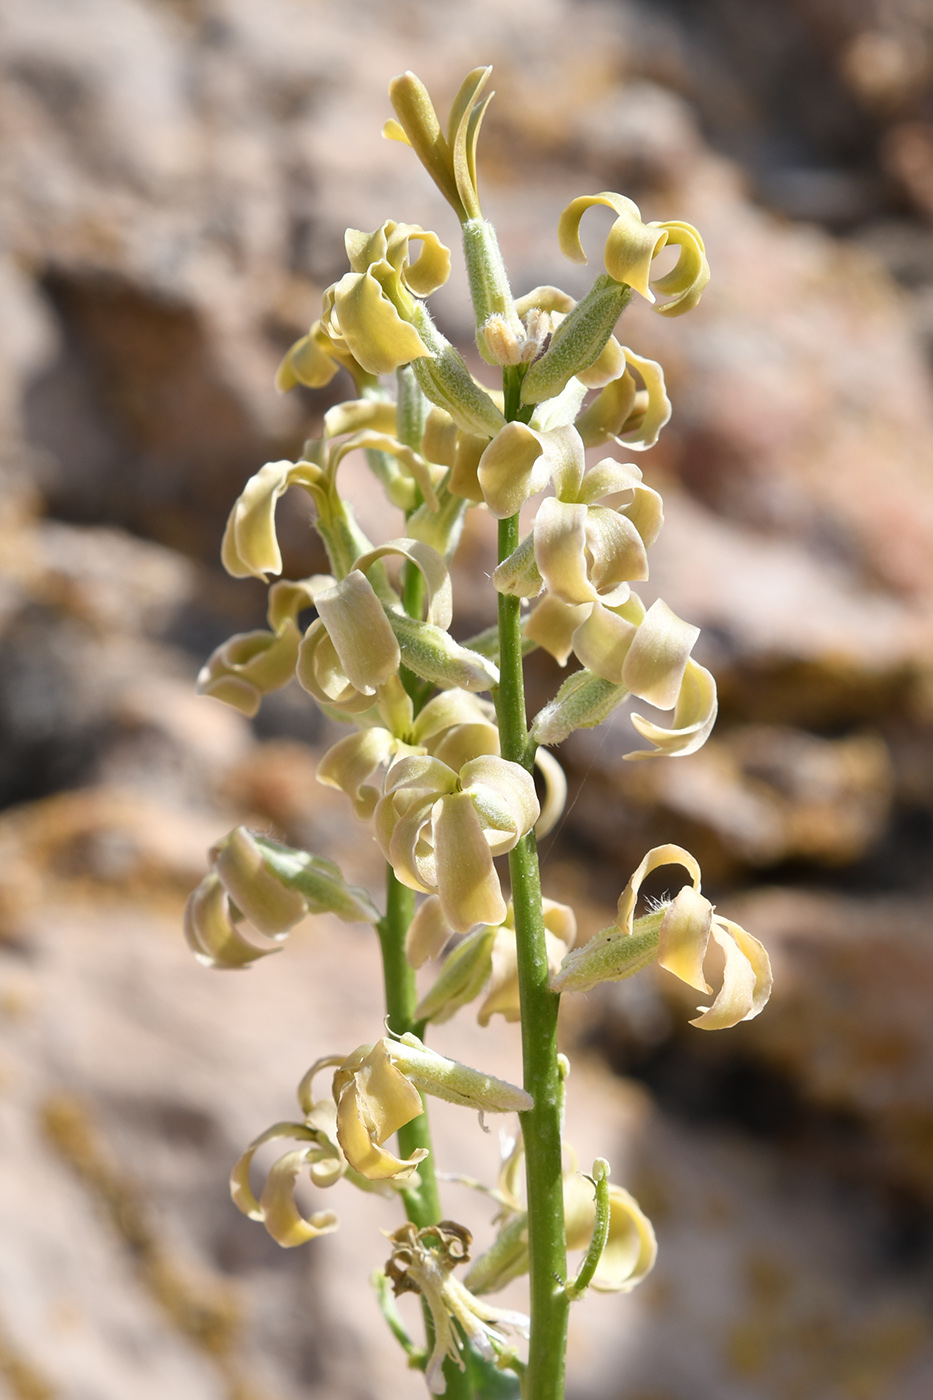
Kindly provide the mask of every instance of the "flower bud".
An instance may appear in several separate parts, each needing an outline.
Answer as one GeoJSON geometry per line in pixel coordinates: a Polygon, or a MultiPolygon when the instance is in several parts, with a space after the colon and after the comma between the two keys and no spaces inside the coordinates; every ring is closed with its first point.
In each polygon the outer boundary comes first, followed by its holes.
{"type": "Polygon", "coordinates": [[[531,726],[531,737],[537,744],[552,745],[560,743],[576,729],[597,727],[629,694],[626,686],[613,684],[582,668],[568,677],[561,686],[556,696],[539,711],[531,726]]]}
{"type": "Polygon", "coordinates": [[[413,308],[413,322],[430,353],[412,362],[412,369],[423,393],[433,404],[447,412],[462,431],[491,438],[506,422],[503,415],[487,392],[473,379],[462,356],[437,330],[425,306],[418,301],[413,308]]]}
{"type": "Polygon", "coordinates": [[[383,1042],[392,1061],[419,1090],[452,1103],[482,1112],[524,1112],[534,1107],[533,1097],[524,1090],[507,1082],[449,1059],[428,1048],[415,1036],[409,1033],[398,1039],[383,1042]]]}
{"type": "Polygon", "coordinates": [[[185,938],[197,961],[210,968],[231,970],[244,967],[254,961],[279,950],[275,947],[259,947],[247,940],[239,931],[234,920],[234,910],[226,890],[218,877],[213,873],[204,878],[187,901],[184,919],[185,938]]]}
{"type": "Polygon", "coordinates": [[[530,367],[523,381],[521,391],[522,403],[535,404],[559,395],[571,379],[594,364],[602,353],[620,317],[631,297],[630,289],[607,276],[599,276],[587,294],[557,326],[545,351],[530,367]]]}

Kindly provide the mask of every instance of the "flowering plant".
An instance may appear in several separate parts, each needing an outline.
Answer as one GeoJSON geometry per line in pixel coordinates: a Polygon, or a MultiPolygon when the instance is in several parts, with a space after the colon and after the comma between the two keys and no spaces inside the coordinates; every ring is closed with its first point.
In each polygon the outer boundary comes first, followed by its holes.
{"type": "Polygon", "coordinates": [[[387,137],[409,144],[458,217],[475,316],[477,350],[502,383],[482,384],[434,324],[426,300],[449,277],[450,253],[432,231],[389,220],[372,232],[346,231],[349,271],[324,292],[321,317],[283,359],[278,386],[324,386],[342,369],[353,378],[353,397],[324,414],[323,435],[295,462],[269,462],[248,482],[230,514],[221,556],[230,574],[267,580],[283,570],[274,521],[277,500],[292,487],[308,494],[331,573],[269,586],[268,628],[230,638],[203,666],[199,689],[252,716],[265,695],[295,677],[314,702],[349,730],[320,760],[317,779],[344,792],[387,860],[384,909],[328,860],[238,827],[210,851],[211,870],[189,901],[185,934],[199,961],[214,968],[242,968],[279,949],[303,916],[325,912],[371,925],[381,945],[386,986],[386,1032],[372,1043],[316,1059],[298,1088],[299,1120],[275,1123],[248,1146],[232,1171],[233,1202],[287,1248],[338,1229],[333,1210],[303,1214],[293,1194],[300,1177],[325,1190],[343,1182],[399,1201],[407,1220],[390,1235],[391,1255],[374,1284],[391,1329],[435,1394],[561,1400],[568,1310],[590,1288],[626,1293],[650,1271],[657,1251],[651,1223],[601,1158],[583,1175],[561,1137],[567,1060],[556,1051],[559,996],[632,975],[653,961],[708,995],[704,963],[711,938],[724,954],[723,986],[693,1024],[715,1030],[758,1015],[770,992],[770,966],[760,943],[708,903],[693,855],[674,845],[650,850],[622,891],[616,922],[579,949],[572,909],[542,896],[535,840],[559,817],[567,787],[551,748],[577,728],[599,725],[630,695],[674,714],[669,728],[635,713],[632,726],[649,745],[626,756],[634,760],[690,755],[705,742],[716,716],[715,680],[691,655],[699,631],[659,600],[646,608],[633,586],[648,578],[650,548],[663,525],[663,502],[636,465],[610,454],[651,448],[671,414],[661,367],[620,344],[613,332],[634,292],[670,318],[694,308],[710,276],[700,235],[682,221],[644,223],[633,201],[612,192],[574,198],[558,224],[561,251],[585,263],[579,223],[593,204],[613,210],[601,272],[580,302],[548,285],[514,299],[492,225],[482,216],[475,163],[489,68],[475,68],[457,93],[444,131],[426,89],[411,72],[393,79],[387,137]],[[519,1115],[520,1128],[490,1194],[500,1205],[497,1239],[461,1280],[454,1271],[468,1263],[472,1233],[441,1210],[424,1094],[479,1111],[519,1115]],[[486,510],[498,520],[497,627],[465,643],[454,640],[450,565],[468,509],[486,510]],[[524,1088],[450,1060],[424,1043],[425,1032],[477,998],[482,1026],[495,1014],[521,1023],[524,1088]],[[337,484],[341,462],[361,450],[390,503],[405,512],[405,535],[373,544],[362,532],[337,484]],[[529,724],[524,701],[523,656],[535,646],[577,666],[529,724]],[[642,880],[659,865],[682,865],[690,881],[676,896],[635,917],[642,880]],[[490,1305],[484,1296],[525,1271],[530,1274],[530,1317],[490,1305]],[[411,1341],[393,1299],[409,1290],[423,1298],[426,1346],[411,1341]],[[289,1144],[256,1195],[250,1171],[258,1147],[282,1139],[289,1144]],[[419,997],[415,969],[443,955],[436,981],[419,997]],[[678,250],[672,269],[656,277],[653,260],[668,245],[678,250]],[[519,511],[540,496],[531,530],[521,537],[519,511]],[[584,1251],[575,1275],[568,1274],[567,1247],[584,1251]],[[531,1337],[526,1360],[509,1334],[531,1337]],[[502,857],[507,856],[511,898],[502,889],[502,857]],[[314,1088],[325,1070],[333,1075],[328,1092],[314,1088]],[[587,466],[588,448],[611,452],[587,466]]]}

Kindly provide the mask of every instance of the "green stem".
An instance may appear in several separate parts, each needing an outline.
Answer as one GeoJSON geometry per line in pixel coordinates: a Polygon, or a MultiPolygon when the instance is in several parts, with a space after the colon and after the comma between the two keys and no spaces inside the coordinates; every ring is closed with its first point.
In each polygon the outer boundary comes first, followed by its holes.
{"type": "MultiPolygon", "coordinates": [[[[405,939],[415,908],[415,893],[399,882],[391,867],[387,865],[386,914],[377,926],[382,953],[387,1023],[390,1030],[399,1035],[412,1031],[420,1037],[424,1031],[424,1024],[413,1019],[418,999],[414,973],[405,954],[405,939]]],[[[423,1113],[397,1131],[400,1156],[407,1157],[418,1148],[426,1148],[429,1154],[418,1166],[419,1187],[401,1192],[407,1216],[419,1229],[438,1222],[443,1218],[434,1164],[434,1156],[426,1106],[423,1113]]],[[[473,1400],[473,1391],[468,1375],[450,1361],[445,1361],[446,1400],[473,1400]]],[[[433,1331],[429,1309],[423,1308],[429,1351],[433,1343],[433,1331]]]]}
{"type": "MultiPolygon", "coordinates": [[[[387,866],[387,901],[386,914],[377,927],[381,945],[388,1030],[399,1036],[411,1031],[421,1037],[425,1026],[413,1018],[418,999],[414,972],[405,955],[405,939],[415,908],[415,893],[397,880],[391,866],[387,866]]],[[[435,1172],[428,1115],[426,1111],[398,1130],[400,1154],[406,1158],[417,1148],[426,1148],[431,1154],[419,1167],[420,1187],[402,1192],[409,1219],[419,1227],[435,1223],[442,1218],[435,1172]]]]}
{"type": "MultiPolygon", "coordinates": [[[[540,879],[535,839],[532,831],[518,843],[509,856],[516,934],[525,1089],[534,1096],[534,1108],[521,1115],[525,1151],[529,1231],[531,1330],[528,1367],[522,1391],[527,1400],[562,1400],[564,1393],[565,1356],[569,1301],[565,1288],[566,1260],[561,1154],[562,1085],[557,1056],[557,1026],[559,997],[550,991],[540,879]]],[[[496,698],[502,756],[531,769],[535,750],[528,739],[523,680],[520,599],[498,595],[500,685],[496,698]]],[[[518,544],[519,523],[517,514],[499,524],[499,561],[507,557],[518,544]]],[[[506,408],[514,402],[517,376],[505,371],[506,408]]]]}

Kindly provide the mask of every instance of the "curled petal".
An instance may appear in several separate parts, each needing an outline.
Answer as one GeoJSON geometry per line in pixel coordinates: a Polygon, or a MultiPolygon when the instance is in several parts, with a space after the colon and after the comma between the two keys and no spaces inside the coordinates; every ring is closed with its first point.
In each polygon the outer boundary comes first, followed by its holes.
{"type": "Polygon", "coordinates": [[[392,736],[386,729],[376,728],[361,731],[339,741],[324,754],[317,767],[316,778],[322,784],[343,791],[352,801],[357,814],[363,820],[370,819],[381,794],[378,789],[368,784],[368,780],[382,766],[388,763],[396,745],[392,736]]]}
{"type": "Polygon", "coordinates": [[[279,635],[287,628],[289,622],[296,624],[300,613],[313,606],[319,593],[335,585],[336,581],[332,575],[314,575],[301,580],[279,580],[270,587],[268,595],[267,617],[270,627],[279,635]]]}
{"type": "Polygon", "coordinates": [[[263,1223],[276,1241],[284,1247],[292,1247],[337,1228],[338,1220],[332,1212],[317,1212],[309,1218],[298,1211],[294,1199],[295,1182],[302,1167],[307,1166],[313,1172],[315,1166],[326,1169],[317,1173],[316,1185],[332,1184],[346,1171],[346,1161],[338,1146],[324,1139],[318,1131],[306,1124],[284,1122],[276,1124],[254,1140],[237,1161],[230,1178],[231,1197],[238,1209],[250,1218],[263,1223]],[[259,1200],[254,1196],[248,1177],[254,1153],[265,1143],[289,1138],[304,1145],[286,1154],[270,1170],[259,1200]]]}
{"type": "Polygon", "coordinates": [[[325,439],[366,430],[395,437],[396,431],[396,403],[386,399],[363,398],[344,402],[336,405],[326,411],[323,417],[323,426],[325,439]]]}
{"type": "Polygon", "coordinates": [[[711,732],[715,722],[718,708],[716,685],[712,674],[693,660],[688,659],[674,714],[672,729],[666,729],[656,725],[635,712],[631,716],[632,724],[641,735],[655,745],[654,750],[640,750],[624,755],[628,759],[648,758],[658,754],[669,757],[689,755],[702,747],[711,732]]]}
{"type": "Polygon", "coordinates": [[[661,709],[673,708],[678,700],[690,652],[699,634],[700,629],[679,619],[663,601],[658,599],[649,608],[626,655],[622,674],[623,682],[632,693],[661,709]]]}
{"type": "Polygon", "coordinates": [[[610,336],[603,350],[590,366],[578,372],[577,377],[587,388],[602,388],[624,375],[626,368],[626,351],[614,336],[610,336]]]}
{"type": "Polygon", "coordinates": [[[482,755],[498,756],[500,752],[499,732],[494,722],[487,720],[453,726],[445,731],[438,741],[429,746],[433,755],[458,772],[468,762],[482,755]]]}
{"type": "Polygon", "coordinates": [[[376,375],[392,372],[397,368],[429,353],[428,349],[415,327],[401,317],[371,270],[361,273],[349,272],[332,287],[334,309],[338,319],[340,335],[357,361],[368,373],[376,375]]]}
{"type": "Polygon", "coordinates": [[[658,963],[688,985],[702,992],[709,993],[711,989],[703,973],[703,964],[708,948],[713,912],[712,904],[693,887],[685,886],[666,909],[659,932],[658,963]]]}
{"type": "Polygon", "coordinates": [[[542,647],[557,660],[561,667],[565,665],[574,646],[574,634],[592,610],[592,605],[570,605],[551,594],[546,594],[530,614],[523,624],[524,637],[542,647]]]}
{"type": "Polygon", "coordinates": [[[511,849],[518,839],[530,831],[541,813],[532,776],[519,765],[494,755],[482,755],[464,764],[460,771],[460,782],[482,814],[483,820],[493,831],[502,831],[509,845],[487,834],[487,839],[497,855],[511,849]]]}
{"type": "Polygon", "coordinates": [[[235,635],[215,650],[198,673],[197,692],[223,701],[251,717],[258,712],[263,695],[287,684],[295,675],[299,650],[300,636],[296,624],[287,620],[278,635],[260,630],[235,635]]]}
{"type": "Polygon", "coordinates": [[[655,309],[667,316],[679,315],[695,306],[710,278],[702,238],[691,225],[679,221],[643,223],[636,204],[622,196],[607,191],[594,196],[583,196],[573,201],[563,213],[559,225],[559,243],[564,254],[573,261],[586,262],[579,238],[579,226],[583,213],[594,205],[607,205],[617,214],[605,243],[604,260],[607,273],[617,282],[631,286],[650,302],[655,303],[654,289],[672,298],[655,309]],[[681,251],[674,269],[657,279],[650,278],[653,258],[668,244],[679,245],[681,251]]]}
{"type": "Polygon", "coordinates": [[[606,240],[605,259],[606,270],[615,281],[629,285],[653,303],[654,297],[649,286],[650,266],[653,258],[667,240],[664,231],[643,224],[637,205],[625,197],[611,192],[603,192],[593,196],[581,196],[572,201],[561,216],[558,228],[558,239],[561,250],[571,261],[582,263],[587,261],[579,237],[579,225],[585,211],[596,205],[606,205],[614,211],[617,217],[606,240]]]}
{"type": "MultiPolygon", "coordinates": [[[[452,930],[444,917],[439,898],[434,894],[421,902],[409,927],[406,937],[406,957],[411,967],[418,969],[426,962],[439,956],[452,934],[452,930]]],[[[419,1012],[413,1019],[421,1019],[419,1012]]]]}
{"type": "Polygon", "coordinates": [[[413,498],[413,482],[421,491],[426,504],[431,511],[437,511],[439,505],[435,489],[435,482],[442,474],[420,455],[391,434],[364,428],[331,450],[329,457],[330,470],[332,474],[345,456],[359,448],[369,453],[385,454],[396,461],[402,476],[401,486],[407,485],[409,489],[401,503],[404,507],[410,509],[410,502],[413,498]]]}
{"type": "Polygon", "coordinates": [[[448,628],[452,619],[452,592],[448,567],[442,555],[430,546],[418,540],[403,537],[389,541],[356,560],[356,569],[365,575],[377,560],[393,555],[401,556],[417,567],[424,579],[426,594],[426,621],[444,630],[448,628]]]}
{"type": "Polygon", "coordinates": [[[489,721],[495,713],[489,702],[479,699],[475,694],[459,689],[450,689],[432,698],[419,713],[413,724],[412,736],[415,742],[428,744],[436,737],[452,727],[489,721]]]}
{"type": "Polygon", "coordinates": [[[744,1020],[750,1020],[759,1014],[770,996],[772,977],[769,957],[762,944],[738,925],[717,915],[713,917],[712,936],[722,949],[725,956],[722,988],[710,1008],[699,1008],[703,1014],[690,1023],[707,1030],[730,1027],[744,1020]]]}
{"type": "MultiPolygon", "coordinates": [[[[519,1021],[521,1014],[513,907],[509,905],[509,916],[504,925],[497,930],[492,952],[492,963],[487,996],[476,1014],[480,1026],[487,1026],[493,1014],[500,1014],[509,1022],[519,1021]]],[[[557,975],[562,960],[576,939],[576,920],[571,907],[544,898],[542,908],[545,930],[545,945],[548,964],[551,974],[557,975]]]]}
{"type": "Polygon", "coordinates": [[[274,947],[258,947],[244,938],[235,925],[228,895],[218,877],[212,873],[203,880],[188,899],[184,919],[185,938],[197,961],[207,967],[221,969],[237,969],[278,950],[274,947]]]}
{"type": "Polygon", "coordinates": [[[665,379],[661,365],[652,360],[638,355],[626,348],[624,352],[628,365],[634,367],[644,383],[644,388],[636,398],[635,408],[631,417],[624,419],[614,433],[616,440],[637,451],[647,450],[657,442],[660,433],[671,417],[672,407],[666,391],[665,379]],[[647,400],[642,407],[641,397],[643,393],[647,400]]]}
{"type": "Polygon", "coordinates": [[[457,775],[444,763],[428,755],[413,755],[402,759],[393,766],[386,783],[386,797],[412,790],[417,794],[430,794],[437,797],[457,791],[457,775]]]}
{"type": "Polygon", "coordinates": [[[616,924],[624,935],[631,935],[633,930],[633,915],[642,883],[648,874],[663,865],[678,864],[686,869],[691,879],[694,891],[700,894],[701,878],[700,868],[695,858],[687,851],[673,843],[650,849],[630,878],[618,901],[616,924]]]}
{"type": "Polygon", "coordinates": [[[611,458],[605,458],[586,472],[576,499],[589,506],[607,496],[627,492],[629,503],[634,500],[634,492],[642,483],[642,472],[634,463],[620,463],[611,458]]]}
{"type": "Polygon", "coordinates": [[[340,661],[341,666],[350,684],[363,693],[375,694],[376,687],[397,672],[401,658],[398,644],[384,609],[371,585],[362,572],[355,568],[334,587],[317,594],[316,603],[320,618],[329,635],[340,661]]]}
{"type": "Polygon", "coordinates": [[[465,792],[446,796],[437,803],[432,823],[438,893],[445,918],[455,932],[465,932],[478,923],[498,924],[505,917],[506,907],[486,836],[471,795],[465,792]]]}
{"type": "Polygon", "coordinates": [[[362,691],[353,686],[346,675],[335,647],[321,619],[317,619],[308,630],[299,647],[295,673],[300,685],[323,706],[333,707],[352,714],[369,710],[373,704],[372,690],[362,691]]]}
{"type": "Polygon", "coordinates": [[[307,1150],[297,1150],[286,1154],[275,1163],[269,1171],[259,1202],[263,1222],[270,1235],[284,1248],[294,1247],[320,1235],[331,1233],[338,1228],[338,1217],[331,1211],[319,1211],[308,1217],[298,1210],[294,1197],[294,1189],[297,1178],[308,1157],[307,1150]]]}
{"type": "Polygon", "coordinates": [[[449,414],[440,408],[433,406],[429,410],[425,423],[420,444],[422,454],[428,461],[451,468],[454,463],[459,429],[449,414]]]}
{"type": "Polygon", "coordinates": [[[573,650],[583,666],[596,675],[616,685],[623,685],[623,666],[638,629],[637,624],[616,611],[597,604],[572,635],[573,650]]]}
{"type": "Polygon", "coordinates": [[[667,274],[656,280],[652,285],[662,294],[671,296],[671,300],[656,306],[656,310],[662,315],[677,316],[693,308],[698,302],[702,293],[709,281],[710,274],[703,241],[696,229],[687,223],[676,221],[654,225],[665,231],[667,245],[680,245],[680,253],[675,267],[667,274]]]}
{"type": "Polygon", "coordinates": [[[385,1041],[380,1041],[363,1056],[357,1051],[335,1075],[334,1092],[337,1103],[337,1138],[347,1160],[354,1169],[369,1180],[406,1179],[413,1174],[419,1162],[429,1155],[425,1149],[418,1149],[404,1162],[383,1148],[382,1144],[399,1128],[424,1112],[420,1095],[409,1079],[391,1064],[385,1041]]]}
{"type": "Polygon", "coordinates": [[[503,519],[514,515],[531,495],[543,490],[548,481],[549,471],[540,435],[523,423],[510,422],[500,430],[485,449],[480,459],[477,471],[479,484],[488,507],[494,516],[503,519]]]}
{"type": "Polygon", "coordinates": [[[550,832],[564,811],[567,795],[567,781],[563,770],[557,760],[547,749],[539,748],[535,755],[535,763],[542,775],[545,787],[545,796],[540,815],[535,825],[535,834],[539,840],[550,832]]]}
{"type": "Polygon", "coordinates": [[[625,516],[607,508],[566,502],[549,497],[540,506],[534,527],[534,546],[536,563],[551,592],[566,603],[579,605],[590,602],[603,602],[611,606],[625,602],[630,593],[629,580],[646,579],[648,570],[644,543],[635,526],[625,516]]]}
{"type": "Polygon", "coordinates": [[[322,479],[321,468],[307,462],[276,461],[265,465],[250,479],[230,513],[222,540],[221,559],[225,570],[235,578],[254,576],[265,581],[268,573],[279,574],[282,568],[282,559],[275,532],[274,518],[276,502],[291,485],[316,486],[322,479]]]}
{"type": "Polygon", "coordinates": [[[246,827],[239,826],[211,848],[210,858],[213,869],[236,907],[259,932],[270,937],[286,933],[307,914],[307,903],[299,892],[284,885],[268,867],[262,850],[246,827]]]}
{"type": "Polygon", "coordinates": [[[275,383],[277,389],[281,394],[287,392],[298,384],[313,388],[320,388],[328,384],[340,368],[337,358],[330,353],[331,344],[326,334],[321,332],[319,320],[312,327],[308,334],[296,341],[285,354],[276,372],[275,383]]]}

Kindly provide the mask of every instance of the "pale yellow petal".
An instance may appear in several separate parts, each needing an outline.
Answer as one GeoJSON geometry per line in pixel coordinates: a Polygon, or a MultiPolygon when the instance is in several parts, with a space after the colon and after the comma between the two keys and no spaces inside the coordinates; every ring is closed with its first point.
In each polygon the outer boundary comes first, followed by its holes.
{"type": "Polygon", "coordinates": [[[679,619],[663,601],[659,599],[652,604],[639,628],[626,657],[623,669],[623,682],[632,693],[661,709],[672,709],[677,702],[690,652],[699,634],[700,629],[679,619]]]}
{"type": "Polygon", "coordinates": [[[711,732],[716,720],[718,705],[715,680],[709,671],[691,659],[687,663],[671,728],[666,729],[653,723],[637,713],[631,715],[632,724],[641,735],[655,745],[655,749],[636,751],[623,756],[627,759],[643,759],[659,755],[669,757],[689,755],[702,747],[711,732]]]}
{"type": "Polygon", "coordinates": [[[708,900],[690,886],[684,886],[666,910],[660,927],[658,963],[690,986],[701,992],[710,993],[711,989],[703,973],[703,964],[706,954],[710,935],[713,910],[708,900]]]}
{"type": "Polygon", "coordinates": [[[618,901],[616,923],[624,934],[631,935],[633,927],[633,915],[642,883],[650,873],[661,866],[671,864],[684,866],[690,876],[695,892],[700,893],[701,881],[700,867],[694,857],[686,850],[672,843],[650,849],[630,878],[618,901]]]}
{"type": "Polygon", "coordinates": [[[543,489],[547,481],[547,463],[543,460],[543,449],[539,434],[522,423],[512,422],[505,425],[490,442],[483,452],[477,468],[478,481],[486,503],[493,515],[503,519],[514,515],[532,494],[543,489]]]}
{"type": "Polygon", "coordinates": [[[335,586],[316,595],[316,606],[349,681],[360,692],[374,694],[377,686],[397,672],[401,657],[399,647],[385,611],[372,586],[363,574],[355,568],[335,586]]]}
{"type": "Polygon", "coordinates": [[[348,273],[334,285],[334,301],[342,335],[355,359],[367,372],[377,375],[392,372],[398,367],[429,353],[418,331],[408,322],[403,320],[376,278],[368,271],[364,273],[348,273]]]}
{"type": "Polygon", "coordinates": [[[446,920],[455,932],[466,932],[478,923],[499,924],[505,916],[506,906],[488,844],[471,796],[466,792],[448,795],[437,803],[432,823],[437,877],[437,891],[446,920]]]}
{"type": "Polygon", "coordinates": [[[316,777],[321,784],[343,791],[353,803],[357,814],[363,821],[370,818],[381,795],[380,790],[368,784],[368,780],[382,766],[388,763],[395,745],[392,735],[382,728],[372,728],[346,737],[335,744],[324,754],[317,766],[316,777]]]}
{"type": "Polygon", "coordinates": [[[209,854],[213,870],[224,886],[230,898],[247,920],[262,934],[272,937],[287,932],[307,914],[307,902],[296,890],[287,888],[269,869],[255,840],[245,827],[239,826],[212,847],[209,854]]]}

